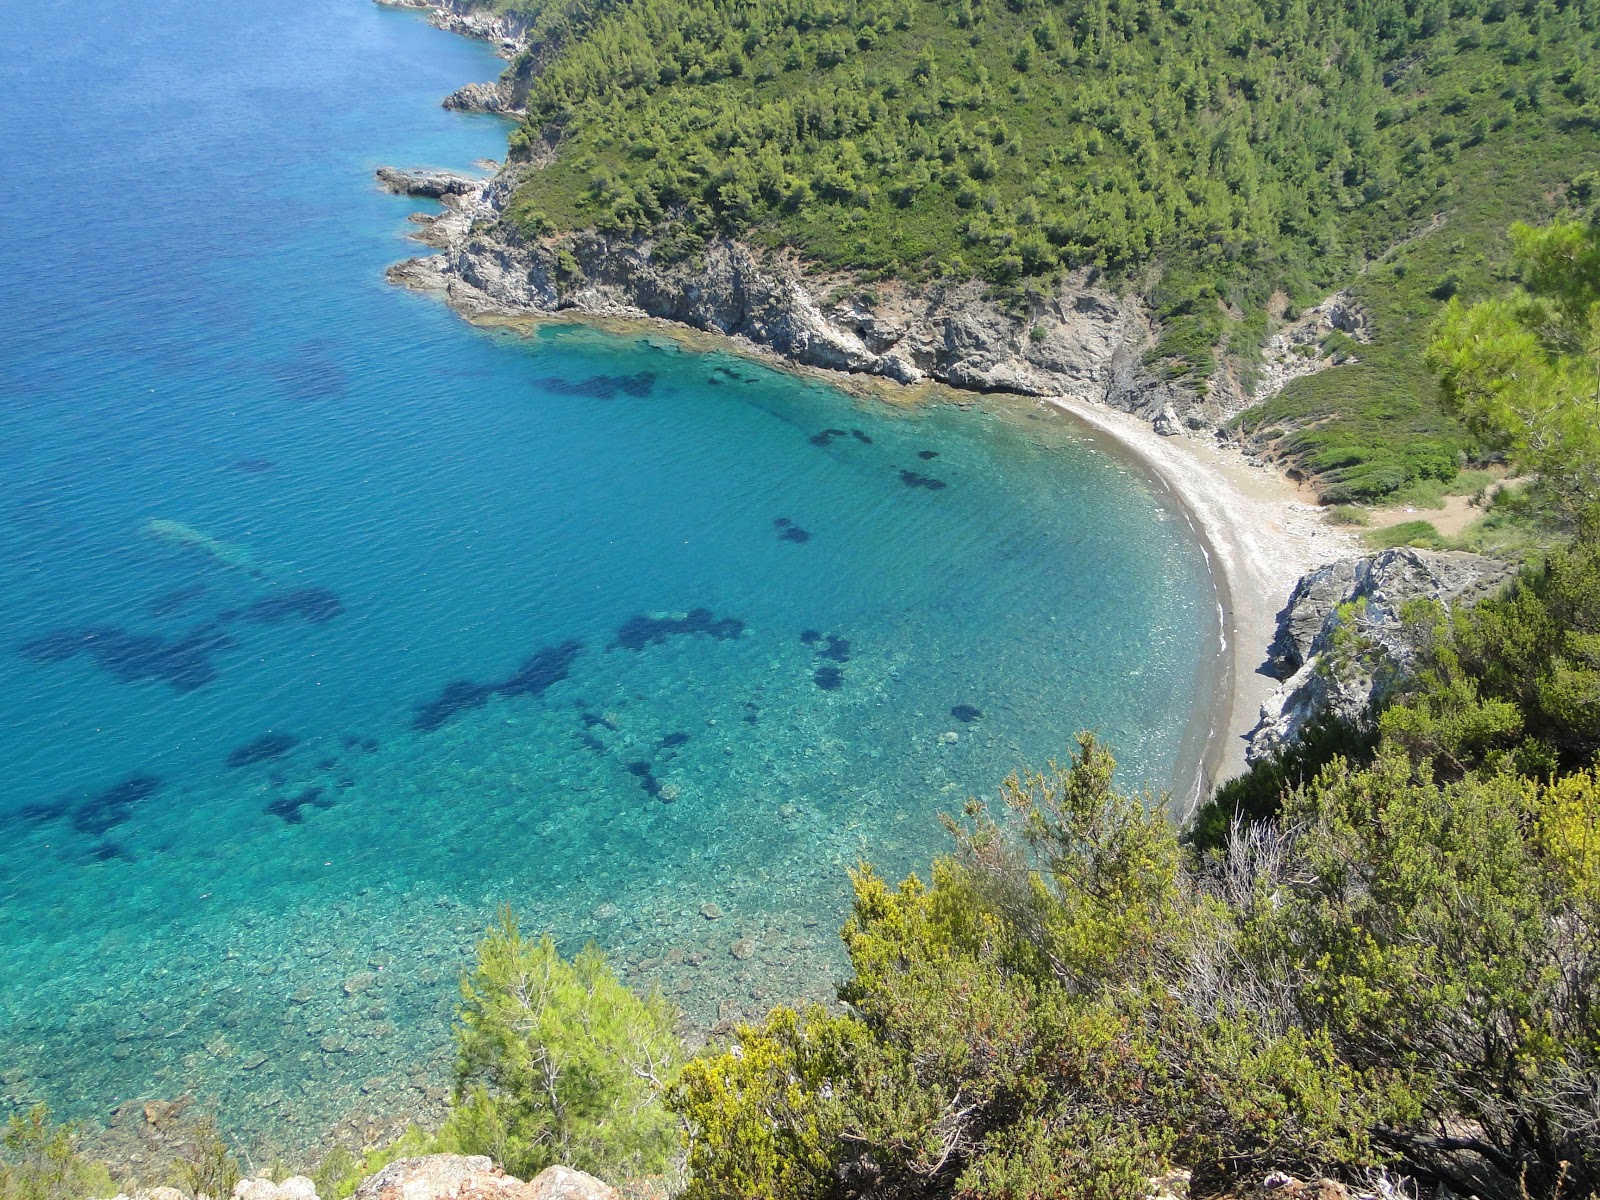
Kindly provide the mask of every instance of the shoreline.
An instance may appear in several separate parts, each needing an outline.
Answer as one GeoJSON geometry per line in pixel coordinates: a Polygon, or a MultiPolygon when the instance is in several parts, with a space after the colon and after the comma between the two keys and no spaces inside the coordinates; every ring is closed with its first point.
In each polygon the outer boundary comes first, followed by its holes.
{"type": "Polygon", "coordinates": [[[1198,766],[1198,777],[1179,815],[1187,821],[1204,789],[1245,770],[1245,736],[1256,726],[1263,703],[1282,683],[1262,670],[1277,627],[1277,617],[1301,577],[1327,563],[1363,552],[1353,535],[1328,525],[1294,482],[1271,468],[1250,463],[1238,448],[1206,443],[1185,435],[1164,436],[1138,418],[1089,401],[1066,396],[1046,398],[1041,402],[1068,414],[1115,442],[1164,488],[1188,519],[1208,561],[1218,604],[1222,643],[1218,648],[1220,675],[1213,692],[1216,699],[1198,766]]]}
{"type": "MultiPolygon", "coordinates": [[[[1165,391],[1146,381],[1141,415],[1109,403],[1112,389],[1129,390],[1116,379],[1119,350],[1100,345],[1103,361],[1084,361],[1079,380],[1054,379],[1055,388],[1015,387],[1013,359],[970,380],[930,369],[884,370],[895,351],[874,362],[844,362],[849,354],[816,356],[811,349],[838,332],[823,320],[795,345],[776,340],[765,325],[729,331],[696,323],[686,314],[649,312],[630,294],[631,272],[596,279],[577,296],[564,296],[549,283],[506,293],[504,275],[480,279],[468,247],[473,217],[499,211],[490,197],[498,174],[440,221],[441,239],[417,238],[445,253],[406,260],[388,268],[390,282],[437,297],[468,322],[481,327],[523,327],[548,320],[653,332],[699,350],[719,349],[784,369],[826,380],[847,393],[899,406],[915,406],[926,392],[943,392],[981,403],[993,393],[1062,411],[1114,444],[1164,491],[1189,523],[1208,565],[1218,612],[1220,643],[1214,652],[1209,705],[1191,719],[1184,741],[1186,752],[1199,737],[1198,754],[1174,776],[1175,816],[1186,821],[1207,789],[1246,770],[1245,739],[1261,718],[1262,705],[1283,682],[1262,670],[1277,630],[1277,618],[1302,576],[1330,562],[1363,553],[1357,538],[1324,522],[1314,496],[1273,467],[1250,462],[1240,448],[1192,434],[1176,418],[1165,391]],[[1079,385],[1106,390],[1107,400],[1088,400],[1079,385]]],[[[487,245],[494,273],[528,267],[510,246],[487,245]]],[[[382,4],[437,14],[450,12],[448,0],[376,0],[382,4]]],[[[799,294],[801,315],[823,318],[798,281],[775,280],[799,294]]],[[[962,297],[951,294],[930,311],[962,312],[962,297]]],[[[439,27],[468,36],[485,35],[448,21],[439,27]]],[[[1004,360],[1007,349],[996,344],[992,353],[1004,360]]]]}

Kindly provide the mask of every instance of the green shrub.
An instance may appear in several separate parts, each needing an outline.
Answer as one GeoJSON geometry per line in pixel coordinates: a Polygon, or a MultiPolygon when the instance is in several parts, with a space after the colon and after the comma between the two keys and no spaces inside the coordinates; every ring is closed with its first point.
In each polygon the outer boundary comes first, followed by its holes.
{"type": "Polygon", "coordinates": [[[511,1173],[528,1178],[555,1162],[612,1178],[659,1173],[668,1167],[677,1146],[677,1128],[660,1100],[682,1057],[675,1008],[658,994],[638,997],[615,978],[599,949],[590,944],[569,961],[559,955],[551,938],[524,939],[508,907],[479,943],[476,970],[462,979],[456,1101],[440,1139],[463,1153],[486,1153],[511,1173]]]}
{"type": "Polygon", "coordinates": [[[89,1196],[110,1195],[116,1190],[105,1164],[88,1160],[79,1153],[80,1132],[75,1126],[52,1124],[47,1106],[39,1105],[10,1118],[0,1139],[0,1200],[82,1200],[89,1196]]]}

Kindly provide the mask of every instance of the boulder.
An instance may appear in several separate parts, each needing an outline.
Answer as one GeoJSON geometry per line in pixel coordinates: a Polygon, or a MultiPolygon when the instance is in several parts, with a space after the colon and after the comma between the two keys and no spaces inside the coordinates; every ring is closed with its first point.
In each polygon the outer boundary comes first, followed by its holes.
{"type": "Polygon", "coordinates": [[[362,1182],[355,1193],[355,1200],[616,1200],[616,1191],[597,1178],[564,1166],[549,1167],[528,1183],[506,1174],[485,1157],[439,1154],[397,1160],[362,1182]]]}
{"type": "Polygon", "coordinates": [[[374,172],[378,181],[386,190],[399,194],[436,199],[454,195],[465,195],[479,191],[486,181],[448,171],[427,169],[408,170],[384,166],[374,172]]]}
{"type": "Polygon", "coordinates": [[[1410,600],[1429,599],[1448,604],[1471,603],[1505,586],[1516,572],[1512,564],[1474,554],[1399,548],[1364,557],[1333,562],[1301,578],[1278,620],[1276,635],[1269,652],[1269,667],[1284,682],[1262,706],[1260,720],[1248,738],[1247,759],[1253,763],[1269,757],[1296,738],[1307,725],[1327,713],[1360,729],[1370,726],[1373,706],[1396,676],[1411,667],[1416,651],[1401,620],[1401,610],[1410,600]],[[1357,633],[1367,646],[1359,656],[1330,653],[1341,630],[1357,633]]]}
{"type": "Polygon", "coordinates": [[[294,1176],[276,1184],[270,1178],[254,1177],[239,1180],[232,1192],[233,1200],[318,1200],[314,1181],[304,1176],[294,1176]]]}

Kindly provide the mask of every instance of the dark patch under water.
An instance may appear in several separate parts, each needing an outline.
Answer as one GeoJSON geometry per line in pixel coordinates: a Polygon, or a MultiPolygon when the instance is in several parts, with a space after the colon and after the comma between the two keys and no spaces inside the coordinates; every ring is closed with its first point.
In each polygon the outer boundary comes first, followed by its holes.
{"type": "Polygon", "coordinates": [[[638,760],[627,763],[627,770],[638,779],[646,793],[654,798],[662,799],[662,789],[659,781],[654,774],[653,766],[649,761],[638,760]]]}
{"type": "Polygon", "coordinates": [[[482,683],[464,679],[449,682],[434,700],[418,708],[412,722],[413,728],[422,731],[435,731],[461,712],[481,707],[493,696],[538,696],[553,684],[567,677],[572,663],[582,648],[580,641],[570,640],[558,646],[542,648],[523,663],[513,675],[498,683],[482,683]]]}
{"type": "Polygon", "coordinates": [[[232,469],[239,472],[249,474],[257,474],[270,472],[276,469],[277,465],[273,460],[262,458],[236,460],[232,465],[232,469]]]}
{"type": "Polygon", "coordinates": [[[675,731],[664,736],[658,744],[661,749],[669,749],[680,747],[690,741],[690,734],[680,731],[675,731]]]}
{"type": "Polygon", "coordinates": [[[41,664],[66,662],[79,654],[88,654],[100,667],[124,683],[157,678],[179,692],[191,691],[212,681],[216,673],[210,656],[239,645],[216,621],[199,626],[173,641],[158,636],[135,634],[116,626],[91,626],[56,630],[24,643],[17,651],[28,661],[41,664]]]}
{"type": "Polygon", "coordinates": [[[328,589],[317,586],[272,594],[254,602],[238,612],[238,619],[255,624],[277,624],[292,617],[298,617],[313,625],[322,625],[343,613],[344,608],[339,596],[328,589]]]}
{"type": "Polygon", "coordinates": [[[833,440],[847,436],[847,430],[828,428],[808,438],[809,442],[813,445],[821,447],[828,447],[833,440]]]}
{"type": "Polygon", "coordinates": [[[939,479],[906,469],[902,469],[899,473],[900,481],[908,487],[921,488],[932,491],[941,490],[947,487],[947,483],[939,479]]]}
{"type": "Polygon", "coordinates": [[[825,691],[836,691],[842,686],[843,674],[841,668],[829,666],[817,668],[813,676],[813,681],[817,687],[825,691]]]}
{"type": "Polygon", "coordinates": [[[721,640],[733,640],[742,636],[745,630],[745,622],[733,617],[716,618],[710,609],[696,608],[681,617],[654,617],[642,614],[631,618],[618,628],[617,635],[610,648],[641,650],[650,645],[661,643],[673,636],[702,635],[721,640]]]}
{"type": "Polygon", "coordinates": [[[296,795],[275,798],[264,807],[265,814],[279,816],[287,824],[303,824],[304,817],[303,810],[309,806],[321,809],[331,808],[334,802],[331,798],[323,798],[321,787],[308,787],[296,795]]]}
{"type": "Polygon", "coordinates": [[[97,837],[128,819],[134,806],[148,798],[161,788],[163,782],[159,777],[141,773],[129,777],[94,795],[80,805],[71,813],[70,824],[76,831],[97,837]]]}
{"type": "Polygon", "coordinates": [[[792,525],[782,530],[780,534],[780,540],[795,543],[805,543],[812,539],[812,534],[798,526],[792,525]]]}
{"type": "Polygon", "coordinates": [[[939,451],[924,449],[918,452],[918,458],[927,461],[939,458],[939,451]]]}
{"type": "Polygon", "coordinates": [[[227,757],[227,767],[235,769],[278,758],[292,750],[298,743],[299,739],[290,733],[268,732],[232,750],[227,757]]]}
{"type": "MultiPolygon", "coordinates": [[[[310,587],[268,595],[240,609],[228,609],[173,640],[154,634],[137,634],[119,626],[99,625],[59,628],[19,645],[18,653],[31,663],[61,663],[85,653],[103,669],[123,683],[158,679],[180,692],[193,691],[217,678],[213,655],[240,646],[226,628],[230,623],[275,624],[295,616],[315,625],[325,624],[344,611],[338,596],[326,588],[310,587]]],[[[204,592],[206,584],[193,584],[156,598],[149,606],[154,616],[169,615],[204,592]]]]}
{"type": "Polygon", "coordinates": [[[203,582],[197,582],[166,592],[151,599],[146,606],[148,613],[153,617],[158,619],[167,617],[190,605],[209,590],[208,585],[203,582]]]}
{"type": "Polygon", "coordinates": [[[337,400],[344,397],[350,385],[350,373],[334,359],[326,342],[315,340],[301,344],[291,353],[276,360],[269,365],[267,373],[279,386],[283,394],[292,399],[303,402],[337,400]]]}
{"type": "Polygon", "coordinates": [[[368,735],[346,734],[341,740],[342,747],[347,750],[358,748],[365,752],[374,752],[379,749],[380,744],[377,738],[368,735]]]}
{"type": "Polygon", "coordinates": [[[806,645],[813,645],[820,641],[823,636],[821,632],[814,629],[805,629],[800,636],[800,641],[806,645]]]}
{"type": "Polygon", "coordinates": [[[849,432],[852,437],[857,441],[863,444],[872,444],[873,439],[863,431],[853,427],[849,432]]]}
{"type": "Polygon", "coordinates": [[[963,723],[971,723],[980,719],[983,715],[982,711],[974,706],[966,704],[957,704],[950,709],[950,715],[963,723]]]}
{"type": "Polygon", "coordinates": [[[592,376],[578,380],[571,380],[556,376],[542,377],[536,382],[546,390],[560,394],[575,395],[600,399],[612,399],[619,395],[625,395],[641,398],[650,394],[656,382],[656,373],[644,371],[632,374],[614,375],[605,374],[592,376]]]}

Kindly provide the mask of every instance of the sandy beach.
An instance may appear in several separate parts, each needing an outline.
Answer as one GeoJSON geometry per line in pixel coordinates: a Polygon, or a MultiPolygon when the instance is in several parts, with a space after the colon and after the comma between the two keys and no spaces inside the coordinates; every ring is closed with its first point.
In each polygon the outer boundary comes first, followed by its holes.
{"type": "MultiPolygon", "coordinates": [[[[1224,702],[1214,711],[1198,783],[1202,789],[1240,773],[1245,767],[1245,735],[1255,726],[1261,705],[1279,682],[1262,670],[1278,617],[1300,576],[1330,561],[1362,552],[1354,535],[1327,524],[1310,494],[1274,470],[1250,463],[1238,449],[1217,443],[1207,432],[1169,437],[1156,433],[1148,422],[1096,403],[1070,397],[1051,397],[1044,402],[1075,417],[1115,441],[1137,458],[1189,516],[1210,560],[1221,610],[1223,678],[1219,691],[1224,702]]],[[[1178,816],[1187,816],[1193,796],[1183,799],[1178,816]]]]}

